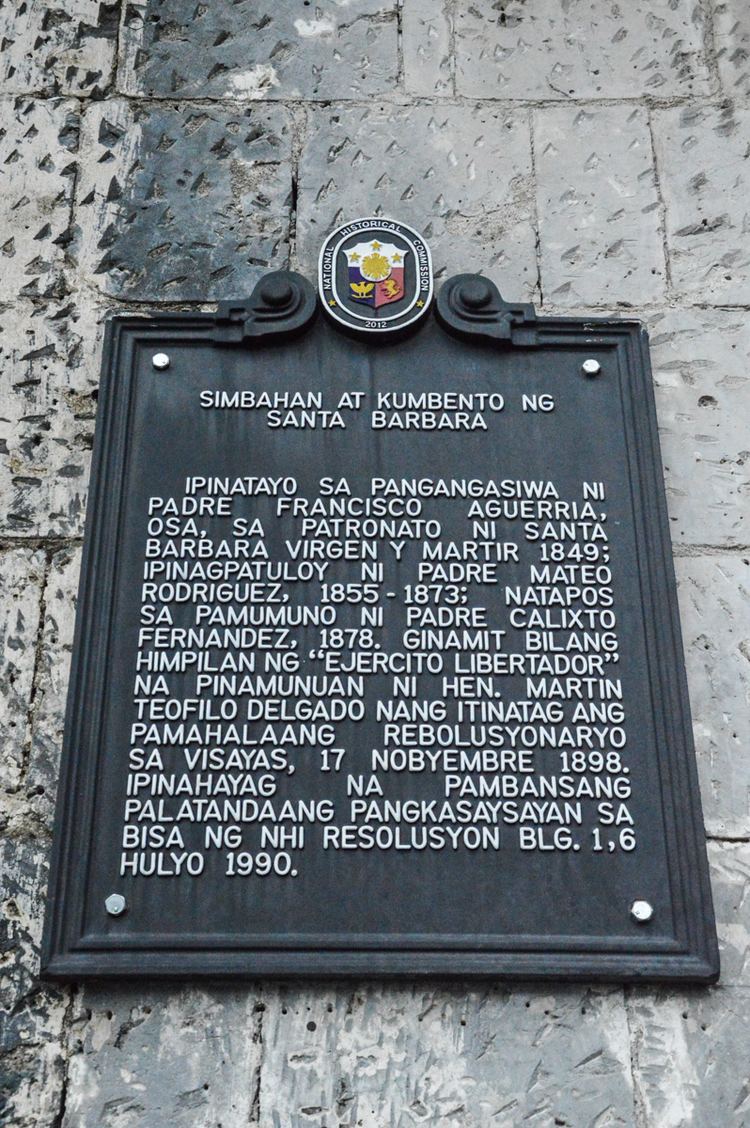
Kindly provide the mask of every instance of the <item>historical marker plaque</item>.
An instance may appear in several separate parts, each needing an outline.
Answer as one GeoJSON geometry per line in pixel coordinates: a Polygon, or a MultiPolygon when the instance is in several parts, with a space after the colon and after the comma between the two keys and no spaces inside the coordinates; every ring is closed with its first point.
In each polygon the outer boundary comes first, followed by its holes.
{"type": "Polygon", "coordinates": [[[533,308],[503,304],[494,288],[465,275],[451,281],[404,339],[377,333],[352,336],[315,308],[309,282],[271,275],[246,306],[225,306],[218,314],[114,319],[108,332],[60,794],[44,964],[49,975],[434,974],[713,980],[718,969],[645,333],[636,322],[535,318],[533,308]]]}

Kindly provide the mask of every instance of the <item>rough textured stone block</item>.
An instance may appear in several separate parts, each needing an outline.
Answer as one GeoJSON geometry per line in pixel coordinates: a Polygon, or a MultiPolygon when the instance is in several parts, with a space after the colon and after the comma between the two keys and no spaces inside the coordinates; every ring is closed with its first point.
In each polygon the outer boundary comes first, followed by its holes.
{"type": "Polygon", "coordinates": [[[682,625],[705,822],[709,833],[733,837],[750,836],[750,763],[745,751],[750,745],[750,613],[750,557],[737,555],[679,557],[676,562],[682,625]]]}
{"type": "Polygon", "coordinates": [[[0,1016],[3,1021],[3,1033],[7,1034],[15,1012],[23,1009],[23,1002],[38,988],[39,956],[47,880],[47,849],[36,842],[4,837],[0,846],[0,877],[2,881],[3,934],[0,958],[0,1016]]]}
{"type": "Polygon", "coordinates": [[[453,85],[451,32],[453,21],[452,5],[449,0],[404,0],[402,10],[402,50],[406,90],[420,96],[451,94],[453,85]]]}
{"type": "Polygon", "coordinates": [[[54,815],[70,662],[72,650],[77,593],[81,559],[81,549],[65,549],[53,554],[45,592],[44,619],[32,723],[32,738],[26,782],[26,795],[23,818],[36,829],[51,831],[54,815]]]}
{"type": "Polygon", "coordinates": [[[368,214],[386,215],[410,223],[425,236],[431,248],[437,278],[467,270],[481,270],[492,276],[506,296],[519,300],[533,294],[536,277],[529,129],[525,116],[491,108],[439,105],[315,109],[301,161],[297,227],[298,253],[302,269],[313,277],[321,244],[331,229],[343,221],[368,214]]]}
{"type": "Polygon", "coordinates": [[[279,3],[269,0],[259,3],[244,0],[231,4],[195,4],[190,0],[151,0],[128,4],[124,26],[123,88],[129,93],[161,97],[302,98],[349,98],[394,91],[398,76],[397,21],[396,0],[350,0],[324,5],[279,3]]]}
{"type": "Polygon", "coordinates": [[[746,203],[750,185],[747,156],[750,139],[750,110],[729,103],[716,106],[694,106],[656,111],[653,118],[658,170],[665,202],[668,247],[674,289],[696,301],[735,304],[750,303],[750,246],[746,203]]]}
{"type": "Polygon", "coordinates": [[[708,91],[708,74],[703,55],[703,13],[698,2],[676,3],[665,0],[639,0],[626,6],[597,0],[536,0],[533,4],[512,0],[498,4],[490,0],[477,0],[457,7],[457,84],[459,93],[470,96],[532,99],[603,98],[686,95],[708,91]]]}
{"type": "Polygon", "coordinates": [[[630,1007],[631,1026],[634,1036],[634,1081],[643,1124],[655,1128],[745,1128],[750,1114],[750,1082],[746,1049],[750,1035],[750,993],[746,988],[720,988],[680,995],[664,991],[635,991],[630,1007]]]}
{"type": "Polygon", "coordinates": [[[723,89],[731,96],[746,96],[750,91],[750,10],[744,0],[719,0],[714,7],[714,33],[719,73],[723,89]]]}
{"type": "Polygon", "coordinates": [[[720,945],[721,967],[721,984],[726,985],[739,985],[750,986],[750,843],[715,842],[708,843],[708,849],[712,886],[720,945]]]}
{"type": "Polygon", "coordinates": [[[673,543],[678,547],[683,544],[744,545],[750,541],[750,516],[747,499],[750,494],[750,438],[747,421],[750,416],[750,381],[745,360],[750,352],[750,327],[746,312],[680,309],[650,314],[648,319],[662,453],[673,543]]]}
{"type": "Polygon", "coordinates": [[[663,294],[665,269],[648,119],[644,109],[628,106],[572,107],[538,110],[534,115],[534,127],[541,251],[542,288],[546,299],[557,305],[605,305],[611,302],[635,305],[659,299],[663,294]]]}
{"type": "Polygon", "coordinates": [[[93,437],[104,311],[85,299],[70,299],[64,303],[17,302],[0,310],[0,494],[4,500],[0,512],[0,532],[15,535],[82,535],[90,456],[93,437]]]}
{"type": "Polygon", "coordinates": [[[38,984],[39,952],[47,879],[46,852],[33,842],[5,839],[0,846],[0,887],[2,891],[2,934],[0,948],[0,1122],[18,1128],[54,1128],[58,1121],[64,1071],[64,1060],[61,1042],[62,1024],[66,1000],[64,993],[38,984]]]}
{"type": "Polygon", "coordinates": [[[35,297],[64,291],[64,248],[69,238],[72,190],[76,168],[79,122],[76,104],[71,102],[2,99],[0,103],[0,249],[3,267],[0,273],[0,301],[12,300],[20,294],[35,297]]]}
{"type": "Polygon", "coordinates": [[[4,792],[15,792],[21,784],[25,770],[25,753],[27,738],[27,714],[32,691],[37,636],[39,624],[41,594],[45,563],[45,552],[20,549],[0,552],[0,640],[2,644],[2,667],[0,671],[0,737],[2,744],[2,783],[4,792]]]}
{"type": "Polygon", "coordinates": [[[59,1039],[64,1011],[61,1004],[45,999],[32,998],[20,1017],[12,1021],[0,1047],[0,1122],[12,1128],[60,1128],[59,1116],[64,1084],[65,1060],[59,1039]]]}
{"type": "Polygon", "coordinates": [[[0,8],[0,92],[25,93],[101,94],[110,84],[114,66],[120,3],[103,3],[98,0],[11,0],[0,8]]]}
{"type": "Polygon", "coordinates": [[[82,139],[83,161],[76,196],[76,249],[82,268],[91,282],[107,292],[122,297],[156,300],[213,299],[247,295],[262,272],[287,265],[291,180],[290,159],[291,137],[288,114],[280,107],[146,107],[115,101],[92,105],[85,114],[82,139]]]}
{"type": "Polygon", "coordinates": [[[355,1125],[365,1128],[415,1124],[446,1128],[510,1128],[524,1124],[633,1125],[627,1030],[621,992],[575,988],[556,992],[450,987],[369,986],[360,990],[345,986],[280,989],[274,996],[267,992],[263,1029],[264,1052],[260,1091],[261,1124],[266,1128],[308,1124],[313,1128],[355,1125]]]}
{"type": "Polygon", "coordinates": [[[85,990],[71,1029],[72,1056],[63,1128],[162,1128],[167,1124],[179,1128],[243,1128],[257,1124],[257,1101],[261,1012],[252,991],[243,986],[233,989],[214,986],[208,990],[169,988],[144,989],[143,984],[135,991],[113,986],[98,991],[85,990]]]}

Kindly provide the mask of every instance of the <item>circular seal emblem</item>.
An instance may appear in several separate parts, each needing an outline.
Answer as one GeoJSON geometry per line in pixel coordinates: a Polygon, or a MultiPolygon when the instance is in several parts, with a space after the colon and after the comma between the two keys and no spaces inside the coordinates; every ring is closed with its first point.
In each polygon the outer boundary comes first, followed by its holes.
{"type": "Polygon", "coordinates": [[[432,264],[429,249],[420,235],[407,225],[383,218],[362,218],[343,224],[328,237],[321,250],[319,262],[319,289],[322,302],[329,315],[341,324],[358,331],[370,333],[386,333],[402,329],[414,323],[426,312],[433,294],[432,264]]]}

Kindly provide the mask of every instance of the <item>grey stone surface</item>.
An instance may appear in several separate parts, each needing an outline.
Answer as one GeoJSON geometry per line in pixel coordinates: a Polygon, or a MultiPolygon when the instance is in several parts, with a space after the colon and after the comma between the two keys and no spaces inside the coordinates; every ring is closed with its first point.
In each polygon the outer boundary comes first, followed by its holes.
{"type": "Polygon", "coordinates": [[[307,98],[349,98],[392,93],[398,78],[397,0],[348,0],[331,4],[256,2],[241,0],[232,4],[195,4],[190,0],[150,0],[145,3],[128,3],[123,29],[123,88],[129,93],[156,97],[307,98]]]}
{"type": "Polygon", "coordinates": [[[12,535],[82,535],[90,456],[93,437],[104,311],[86,299],[70,297],[62,302],[36,303],[22,300],[0,309],[0,369],[4,377],[0,399],[0,492],[4,500],[0,513],[0,532],[12,535]]]}
{"type": "Polygon", "coordinates": [[[27,723],[29,703],[31,699],[40,611],[40,600],[45,568],[45,555],[43,551],[31,551],[24,549],[8,549],[0,553],[0,641],[2,645],[2,667],[0,671],[0,735],[3,759],[2,788],[5,794],[17,791],[24,777],[28,734],[27,723]]]}
{"type": "Polygon", "coordinates": [[[76,195],[74,253],[86,278],[107,293],[122,297],[167,301],[186,299],[208,300],[247,295],[263,271],[287,265],[291,186],[291,131],[288,113],[281,107],[218,107],[134,106],[123,100],[92,104],[84,115],[82,136],[83,160],[76,195]]]}
{"type": "Polygon", "coordinates": [[[52,832],[67,693],[81,557],[81,548],[64,548],[52,555],[46,583],[41,644],[37,670],[37,682],[33,704],[31,738],[25,784],[24,808],[16,816],[40,834],[52,832]]]}
{"type": "Polygon", "coordinates": [[[11,838],[0,843],[0,907],[2,918],[0,933],[0,1123],[18,1128],[56,1128],[66,1067],[61,1040],[66,1000],[63,993],[38,983],[39,951],[47,877],[46,850],[35,843],[11,838]]]}
{"type": "Polygon", "coordinates": [[[750,437],[746,423],[750,415],[750,379],[746,361],[750,348],[750,325],[745,311],[678,309],[649,314],[648,318],[661,445],[673,543],[741,546],[750,543],[750,437]]]}
{"type": "Polygon", "coordinates": [[[110,3],[99,0],[10,0],[0,8],[0,93],[90,94],[99,95],[109,87],[113,76],[120,5],[116,0],[110,3]]]}
{"type": "MultiPolygon", "coordinates": [[[[68,616],[71,635],[73,602],[69,592],[62,593],[56,576],[51,585],[53,606],[48,609],[41,647],[36,646],[45,569],[44,551],[7,550],[0,555],[3,655],[0,733],[3,738],[3,780],[0,801],[0,1087],[0,1122],[19,1128],[58,1128],[66,1064],[61,1042],[67,998],[64,992],[39,982],[39,953],[46,896],[49,837],[34,812],[41,799],[41,759],[31,743],[38,693],[49,694],[65,656],[64,642],[50,626],[68,616]],[[65,611],[53,605],[66,599],[65,611]]],[[[59,739],[48,768],[47,783],[52,793],[46,801],[50,807],[56,784],[59,739]]],[[[56,725],[61,725],[62,701],[56,701],[56,725]]]]}
{"type": "Polygon", "coordinates": [[[534,129],[543,294],[555,305],[638,305],[659,300],[664,294],[665,272],[658,199],[647,114],[643,108],[630,106],[551,107],[534,112],[534,129]]]}
{"type": "Polygon", "coordinates": [[[292,987],[265,994],[260,1102],[262,1128],[285,1128],[290,1125],[409,1128],[414,1124],[440,1128],[513,1128],[521,1124],[622,1126],[634,1124],[629,1064],[629,1042],[621,994],[617,989],[507,989],[460,984],[452,986],[328,986],[292,987]]]}
{"type": "Polygon", "coordinates": [[[750,986],[750,844],[746,842],[710,842],[708,848],[711,879],[720,945],[721,981],[724,986],[735,985],[750,986]]]}
{"type": "Polygon", "coordinates": [[[321,243],[330,230],[346,219],[372,214],[396,217],[417,227],[429,242],[438,279],[463,270],[484,270],[510,295],[519,300],[533,294],[536,281],[534,217],[529,129],[526,115],[483,106],[377,106],[316,108],[313,112],[300,165],[297,229],[297,251],[302,270],[314,276],[321,243]]]}
{"type": "Polygon", "coordinates": [[[723,89],[732,97],[746,96],[750,91],[750,10],[744,0],[717,0],[714,6],[714,33],[717,55],[718,69],[723,89]]]}
{"type": "Polygon", "coordinates": [[[627,6],[610,0],[539,0],[532,4],[519,0],[476,0],[457,6],[457,92],[472,97],[538,99],[663,97],[704,93],[709,90],[709,76],[704,54],[702,6],[694,0],[636,0],[627,6]]]}
{"type": "Polygon", "coordinates": [[[748,240],[747,196],[750,189],[750,175],[747,168],[747,151],[750,144],[750,112],[740,104],[724,102],[718,105],[692,106],[657,111],[652,115],[658,167],[666,209],[667,238],[673,284],[676,292],[692,300],[717,304],[747,304],[750,300],[750,247],[748,240]]]}
{"type": "Polygon", "coordinates": [[[658,1128],[745,1128],[750,1117],[750,1085],[746,1049],[750,1032],[750,992],[745,988],[720,988],[686,993],[636,991],[629,1006],[634,1045],[634,1079],[642,1123],[658,1128]]]}
{"type": "Polygon", "coordinates": [[[39,966],[39,949],[41,938],[44,892],[47,880],[47,849],[36,842],[5,836],[0,847],[0,874],[2,881],[3,930],[0,957],[2,972],[0,980],[0,1017],[4,1023],[3,1032],[8,1033],[8,1024],[38,986],[39,966]]]}
{"type": "Polygon", "coordinates": [[[69,238],[72,192],[76,169],[79,123],[76,102],[68,101],[0,98],[0,254],[3,260],[0,275],[0,302],[6,302],[20,295],[35,297],[64,292],[64,248],[69,238]]]}
{"type": "Polygon", "coordinates": [[[682,626],[705,821],[708,833],[733,837],[750,836],[750,762],[746,754],[750,739],[750,556],[734,555],[681,556],[676,562],[682,626]]]}
{"type": "Polygon", "coordinates": [[[77,1003],[71,1026],[69,1045],[72,1051],[67,1103],[61,1128],[198,1128],[242,1128],[257,1124],[261,1012],[252,987],[158,988],[141,986],[136,992],[116,987],[86,991],[77,1003]]]}
{"type": "Polygon", "coordinates": [[[404,0],[402,7],[402,46],[405,86],[407,91],[419,96],[442,95],[451,94],[453,86],[452,33],[454,24],[452,0],[404,0]]]}

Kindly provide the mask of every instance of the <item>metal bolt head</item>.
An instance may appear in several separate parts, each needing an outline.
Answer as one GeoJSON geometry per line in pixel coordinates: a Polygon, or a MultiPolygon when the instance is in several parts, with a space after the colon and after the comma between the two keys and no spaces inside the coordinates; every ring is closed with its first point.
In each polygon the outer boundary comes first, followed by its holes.
{"type": "Polygon", "coordinates": [[[654,914],[653,906],[647,901],[643,900],[635,900],[632,904],[630,910],[631,917],[636,923],[643,924],[648,923],[652,918],[654,914]]]}
{"type": "Polygon", "coordinates": [[[588,376],[597,376],[601,371],[601,366],[599,362],[593,358],[589,358],[583,362],[581,368],[583,373],[588,376]]]}
{"type": "Polygon", "coordinates": [[[106,910],[109,915],[116,916],[120,916],[126,911],[127,905],[124,896],[117,894],[110,894],[105,901],[106,910]]]}
{"type": "Polygon", "coordinates": [[[158,370],[166,370],[170,365],[170,358],[166,353],[160,352],[152,356],[152,363],[154,368],[158,370]]]}

